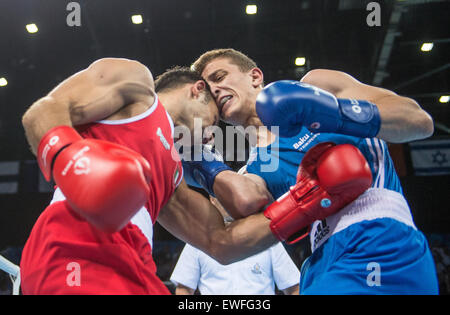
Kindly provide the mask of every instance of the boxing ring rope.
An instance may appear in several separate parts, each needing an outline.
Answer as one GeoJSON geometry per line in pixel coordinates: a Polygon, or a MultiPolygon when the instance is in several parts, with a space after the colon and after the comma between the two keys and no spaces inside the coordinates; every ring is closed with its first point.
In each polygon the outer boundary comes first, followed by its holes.
{"type": "Polygon", "coordinates": [[[8,273],[13,284],[13,295],[19,295],[20,291],[20,280],[21,282],[20,275],[20,270],[19,266],[16,265],[11,262],[2,256],[0,254],[0,269],[8,273]]]}

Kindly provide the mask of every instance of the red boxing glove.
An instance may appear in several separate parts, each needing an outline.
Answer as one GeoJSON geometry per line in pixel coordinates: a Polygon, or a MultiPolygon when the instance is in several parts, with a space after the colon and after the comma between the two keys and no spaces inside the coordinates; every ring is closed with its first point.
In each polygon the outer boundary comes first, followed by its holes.
{"type": "Polygon", "coordinates": [[[289,191],[273,203],[264,211],[264,215],[271,220],[270,227],[275,236],[282,241],[288,240],[288,244],[292,244],[307,236],[308,232],[297,235],[317,220],[322,220],[342,209],[371,187],[372,181],[372,175],[368,163],[358,148],[349,144],[336,145],[330,142],[317,144],[306,153],[299,167],[296,185],[292,186],[289,191]]]}
{"type": "Polygon", "coordinates": [[[61,126],[52,129],[44,136],[39,145],[38,152],[39,166],[48,180],[53,172],[53,178],[65,196],[68,203],[74,211],[94,226],[106,232],[116,232],[123,228],[133,216],[147,201],[150,193],[149,184],[151,180],[151,174],[149,162],[136,152],[118,144],[94,139],[83,139],[73,128],[66,126],[61,126]]]}

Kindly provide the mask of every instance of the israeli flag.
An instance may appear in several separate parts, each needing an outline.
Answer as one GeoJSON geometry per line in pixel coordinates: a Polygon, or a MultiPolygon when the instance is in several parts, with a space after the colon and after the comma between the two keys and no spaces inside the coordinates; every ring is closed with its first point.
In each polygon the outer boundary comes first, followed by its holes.
{"type": "Polygon", "coordinates": [[[440,140],[429,140],[413,142],[409,144],[411,153],[412,164],[413,164],[415,175],[420,175],[424,176],[431,175],[443,175],[450,174],[450,139],[444,139],[440,140]]]}

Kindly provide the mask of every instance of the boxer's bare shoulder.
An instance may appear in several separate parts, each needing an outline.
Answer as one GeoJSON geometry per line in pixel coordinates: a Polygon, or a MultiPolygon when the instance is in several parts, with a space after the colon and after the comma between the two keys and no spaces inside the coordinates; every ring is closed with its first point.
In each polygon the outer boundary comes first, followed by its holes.
{"type": "Polygon", "coordinates": [[[144,65],[138,61],[122,58],[102,58],[92,63],[85,71],[89,71],[100,84],[108,84],[123,80],[144,84],[148,86],[152,90],[154,90],[154,81],[150,70],[144,65]]]}
{"type": "Polygon", "coordinates": [[[153,77],[149,69],[137,61],[120,58],[103,58],[94,62],[85,69],[69,77],[53,89],[49,94],[33,103],[23,117],[22,121],[31,147],[34,152],[39,140],[50,128],[61,125],[76,126],[106,119],[121,119],[138,114],[146,110],[153,104],[155,97],[153,77]]]}
{"type": "MultiPolygon", "coordinates": [[[[136,103],[144,110],[153,103],[154,97],[154,83],[152,75],[149,69],[145,66],[137,61],[120,58],[105,58],[97,60],[86,69],[77,73],[69,78],[54,89],[48,96],[58,99],[68,99],[71,120],[73,125],[83,124],[102,119],[111,119],[111,116],[123,116],[117,112],[125,107],[136,107],[136,103]]],[[[126,112],[130,112],[129,108],[126,112]]]]}

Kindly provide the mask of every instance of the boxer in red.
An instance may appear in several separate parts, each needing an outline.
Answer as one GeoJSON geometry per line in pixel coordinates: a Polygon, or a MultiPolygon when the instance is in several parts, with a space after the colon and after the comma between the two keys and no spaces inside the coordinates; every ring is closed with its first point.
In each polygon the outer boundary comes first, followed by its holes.
{"type": "MultiPolygon", "coordinates": [[[[206,232],[216,226],[224,233],[223,220],[206,198],[187,187],[182,181],[182,168],[173,144],[174,125],[184,125],[191,129],[194,116],[202,119],[204,127],[218,123],[218,112],[203,80],[187,70],[180,69],[168,72],[161,77],[161,90],[157,96],[151,72],[139,62],[123,59],[107,58],[96,61],[86,69],[68,78],[46,96],[33,104],[23,117],[23,123],[29,143],[47,180],[53,178],[58,186],[51,203],[38,219],[25,246],[21,262],[22,288],[24,294],[165,294],[170,293],[156,275],[156,268],[151,255],[153,225],[161,209],[165,206],[170,227],[179,231],[178,236],[203,248],[209,240],[199,233],[199,237],[185,237],[184,234],[191,235],[194,230],[206,232]],[[176,214],[194,202],[201,219],[187,227],[183,217],[176,214]],[[169,200],[177,187],[184,204],[174,200],[168,205],[169,200]],[[202,218],[209,217],[218,224],[202,222],[202,218]],[[200,229],[196,228],[197,224],[206,224],[200,229]],[[203,211],[212,212],[206,217],[203,211]]],[[[262,246],[267,246],[275,241],[268,228],[262,246]]],[[[259,221],[268,221],[262,216],[259,221]]]]}
{"type": "MultiPolygon", "coordinates": [[[[183,170],[174,145],[174,126],[184,126],[192,130],[194,116],[201,118],[204,128],[218,121],[217,109],[204,81],[190,70],[176,69],[161,76],[156,85],[148,68],[137,62],[124,59],[106,58],[97,61],[87,68],[64,81],[45,97],[35,102],[24,115],[23,123],[28,141],[46,179],[53,179],[57,186],[52,202],[39,217],[24,248],[21,263],[22,289],[24,294],[169,294],[168,290],[156,275],[156,267],[151,254],[153,227],[156,220],[175,236],[207,253],[221,263],[231,263],[259,252],[288,237],[298,229],[295,223],[304,221],[305,211],[309,217],[319,201],[313,192],[308,192],[308,203],[302,203],[297,195],[291,202],[274,203],[263,213],[254,214],[225,226],[221,214],[204,196],[188,188],[183,178],[183,170]],[[289,216],[289,225],[281,221],[282,216],[289,216]]],[[[247,193],[261,195],[259,184],[225,169],[219,175],[237,181],[242,181],[247,193]]],[[[322,181],[315,176],[316,165],[328,163],[313,157],[307,168],[308,176],[299,179],[299,185],[316,185],[322,181]]],[[[358,158],[361,169],[353,174],[346,174],[346,181],[355,181],[355,177],[366,176],[367,161],[358,158]]],[[[267,192],[258,203],[263,208],[271,199],[267,192]]],[[[339,154],[338,150],[330,149],[327,154],[334,155],[339,154]]],[[[336,181],[327,187],[341,184],[336,181]]]]}

